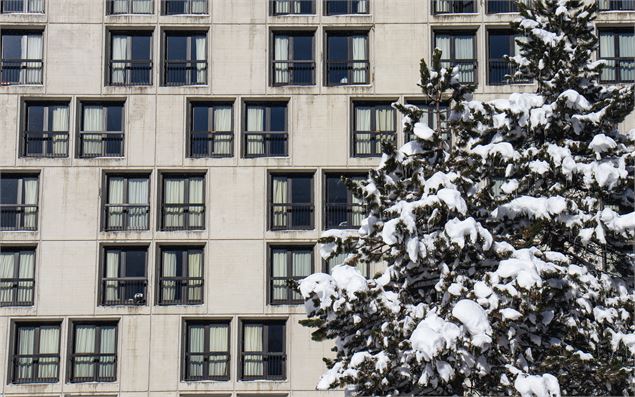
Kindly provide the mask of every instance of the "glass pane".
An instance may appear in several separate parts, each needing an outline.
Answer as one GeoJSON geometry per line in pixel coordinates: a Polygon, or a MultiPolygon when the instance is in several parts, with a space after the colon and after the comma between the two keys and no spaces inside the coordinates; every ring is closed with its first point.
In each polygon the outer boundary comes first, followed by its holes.
{"type": "Polygon", "coordinates": [[[346,204],[348,200],[348,191],[345,185],[341,180],[339,176],[327,176],[327,203],[339,203],[346,204]]]}
{"type": "Polygon", "coordinates": [[[277,323],[273,323],[268,326],[268,352],[284,352],[284,330],[285,328],[284,324],[277,323]]]}
{"type": "Polygon", "coordinates": [[[2,59],[21,59],[22,55],[21,52],[21,48],[22,34],[4,34],[2,37],[2,59]]]}
{"type": "Polygon", "coordinates": [[[151,43],[151,36],[132,36],[132,60],[147,60],[151,59],[150,53],[151,43]]]}
{"type": "Polygon", "coordinates": [[[293,39],[293,60],[313,60],[313,36],[295,36],[293,39]]]}
{"type": "Polygon", "coordinates": [[[293,178],[291,196],[292,203],[311,203],[311,197],[312,177],[308,176],[295,176],[293,178]]]}
{"type": "Polygon", "coordinates": [[[18,178],[12,177],[0,177],[0,204],[17,204],[18,182],[18,178]]]}
{"type": "Polygon", "coordinates": [[[327,56],[329,61],[342,60],[348,60],[348,36],[328,35],[328,52],[327,56]]]}
{"type": "Polygon", "coordinates": [[[506,55],[513,55],[512,52],[511,44],[513,41],[510,34],[506,33],[498,32],[489,32],[489,57],[493,59],[498,58],[502,58],[506,55]]]}
{"type": "Polygon", "coordinates": [[[280,131],[285,131],[286,117],[286,105],[272,105],[271,108],[271,118],[270,123],[271,127],[271,131],[282,132],[280,131]]]}
{"type": "Polygon", "coordinates": [[[130,277],[145,277],[145,266],[146,250],[138,250],[128,250],[126,253],[126,274],[123,276],[130,277]]]}
{"type": "Polygon", "coordinates": [[[209,116],[209,109],[207,105],[192,105],[192,131],[208,131],[209,126],[208,122],[209,116]]]}
{"type": "Polygon", "coordinates": [[[166,51],[168,60],[185,60],[187,57],[187,37],[178,35],[167,35],[166,51]]]}
{"type": "Polygon", "coordinates": [[[107,131],[122,131],[122,124],[123,106],[119,105],[108,105],[107,108],[107,131]]]}
{"type": "Polygon", "coordinates": [[[28,113],[27,118],[27,130],[32,132],[39,131],[44,131],[44,106],[38,105],[29,105],[27,112],[28,113]]]}

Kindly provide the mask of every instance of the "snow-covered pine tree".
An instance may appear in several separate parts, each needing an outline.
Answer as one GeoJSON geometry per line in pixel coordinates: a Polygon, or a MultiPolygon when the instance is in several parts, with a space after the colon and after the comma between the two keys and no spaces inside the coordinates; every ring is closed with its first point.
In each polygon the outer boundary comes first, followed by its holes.
{"type": "Polygon", "coordinates": [[[565,394],[626,394],[632,391],[635,332],[633,316],[632,258],[625,253],[634,236],[633,184],[633,136],[619,133],[616,126],[632,108],[632,88],[604,87],[598,84],[599,64],[590,60],[596,41],[589,26],[597,9],[575,0],[537,0],[536,9],[522,8],[522,19],[518,26],[527,38],[516,61],[521,72],[539,82],[537,94],[513,94],[507,99],[483,103],[472,100],[470,90],[459,85],[451,72],[441,68],[436,51],[430,71],[422,62],[421,87],[435,104],[445,91],[453,97],[447,131],[432,130],[418,120],[419,112],[411,107],[397,106],[404,114],[404,129],[417,137],[399,150],[387,147],[382,163],[361,186],[350,183],[353,192],[367,204],[370,213],[357,233],[336,231],[325,232],[321,253],[324,258],[343,252],[349,254],[344,265],[334,267],[331,275],[315,274],[300,283],[309,318],[303,324],[316,328],[314,339],[335,339],[335,357],[326,361],[328,368],[317,388],[350,387],[360,395],[411,394],[514,394],[543,396],[565,394]],[[385,263],[386,271],[366,281],[351,265],[359,262],[385,263]],[[580,247],[596,244],[615,253],[609,261],[599,261],[580,247]],[[548,74],[539,62],[553,44],[560,48],[547,61],[559,67],[548,74]],[[456,140],[451,151],[440,138],[450,132],[456,140]]]}

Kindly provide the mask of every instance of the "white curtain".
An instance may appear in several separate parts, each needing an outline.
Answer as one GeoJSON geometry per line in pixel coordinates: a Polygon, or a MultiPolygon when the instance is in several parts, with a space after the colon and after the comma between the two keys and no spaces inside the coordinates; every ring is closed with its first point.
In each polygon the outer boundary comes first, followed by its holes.
{"type": "Polygon", "coordinates": [[[290,13],[290,1],[292,0],[275,0],[275,13],[280,14],[286,14],[290,13]]]}
{"type": "Polygon", "coordinates": [[[274,75],[274,82],[280,84],[288,84],[290,80],[289,63],[284,61],[289,61],[289,37],[277,35],[274,41],[275,41],[274,48],[275,48],[274,61],[280,61],[274,63],[275,70],[274,75]]]}
{"type": "MultiPolygon", "coordinates": [[[[206,37],[195,37],[196,59],[198,61],[205,61],[207,58],[206,37]]],[[[205,84],[207,80],[206,78],[207,72],[207,62],[197,62],[196,67],[197,72],[196,76],[196,84],[205,84]]]]}
{"type": "MultiPolygon", "coordinates": [[[[19,281],[17,294],[18,302],[33,302],[33,292],[34,282],[32,281],[34,277],[35,255],[34,251],[21,251],[19,258],[18,278],[26,281],[19,281]]],[[[1,268],[0,272],[2,272],[1,268]]]]}
{"type": "Polygon", "coordinates": [[[362,14],[368,13],[368,0],[358,0],[356,12],[362,14]]]}
{"type": "Polygon", "coordinates": [[[287,207],[279,204],[285,204],[288,202],[288,180],[285,178],[275,177],[273,180],[273,195],[272,200],[273,204],[277,204],[279,205],[274,205],[273,212],[273,226],[277,228],[283,228],[288,226],[287,207]]]}
{"type": "MultiPolygon", "coordinates": [[[[209,347],[210,353],[225,353],[229,351],[228,340],[228,326],[213,326],[209,328],[209,347]]],[[[227,356],[224,354],[210,354],[209,365],[209,376],[223,376],[227,374],[227,356]]]]}
{"type": "Polygon", "coordinates": [[[129,49],[130,43],[129,36],[121,35],[112,35],[112,60],[114,61],[111,67],[111,84],[122,84],[126,83],[126,62],[121,62],[129,60],[129,49]]]}
{"type": "Polygon", "coordinates": [[[363,206],[363,200],[360,198],[353,195],[351,197],[351,201],[353,205],[352,207],[351,222],[350,226],[356,228],[361,226],[362,221],[365,217],[365,210],[363,206]]]}
{"type": "Polygon", "coordinates": [[[114,14],[125,14],[129,12],[128,5],[130,0],[113,0],[113,9],[112,9],[114,14]]]}
{"type": "MultiPolygon", "coordinates": [[[[441,59],[446,60],[451,58],[451,40],[450,36],[446,35],[437,35],[435,42],[435,47],[441,50],[442,54],[441,59]]],[[[450,66],[449,62],[442,62],[442,67],[448,67],[450,66]]]]}
{"type": "Polygon", "coordinates": [[[343,264],[348,255],[348,254],[344,253],[340,253],[331,258],[327,260],[327,272],[330,274],[332,270],[335,266],[343,264]]]}
{"type": "MultiPolygon", "coordinates": [[[[15,274],[15,259],[15,253],[11,252],[0,252],[0,279],[13,279],[15,274]]],[[[13,298],[15,291],[13,287],[13,280],[8,280],[6,281],[0,281],[0,304],[10,304],[13,302],[13,298]]]]}
{"type": "MultiPolygon", "coordinates": [[[[455,39],[455,44],[456,60],[474,60],[474,48],[473,43],[475,39],[471,36],[457,36],[455,39]]],[[[459,66],[459,80],[467,83],[475,81],[475,67],[474,63],[461,63],[459,66]]]]}
{"type": "Polygon", "coordinates": [[[371,109],[366,107],[355,107],[355,132],[358,132],[355,136],[355,154],[372,154],[371,131],[371,109]]]}
{"type": "MultiPolygon", "coordinates": [[[[311,252],[292,252],[292,267],[293,277],[301,277],[303,278],[308,276],[312,273],[311,268],[312,256],[311,252]]],[[[299,292],[294,289],[292,291],[292,300],[301,300],[302,298],[299,292]]]]}
{"type": "Polygon", "coordinates": [[[204,356],[195,353],[204,353],[204,326],[189,326],[189,343],[188,350],[190,354],[189,359],[189,364],[188,373],[190,377],[201,377],[203,374],[203,370],[204,356]]]}
{"type": "Polygon", "coordinates": [[[438,13],[447,13],[451,12],[452,8],[452,2],[456,0],[437,0],[436,4],[436,10],[434,10],[438,13]]]}
{"type": "Polygon", "coordinates": [[[144,230],[148,229],[148,218],[149,216],[147,211],[148,201],[148,186],[149,182],[147,178],[128,178],[128,200],[130,205],[137,205],[140,207],[130,207],[129,209],[128,216],[129,228],[133,230],[144,230]]]}
{"type": "Polygon", "coordinates": [[[82,142],[82,152],[84,156],[100,156],[102,153],[102,132],[104,132],[104,108],[99,105],[83,105],[83,119],[82,142]]]}
{"type": "MultiPolygon", "coordinates": [[[[112,205],[115,204],[125,204],[124,199],[124,188],[125,178],[119,178],[111,177],[109,178],[108,195],[108,204],[112,205]]],[[[124,224],[124,206],[109,206],[108,223],[109,228],[116,229],[122,228],[124,224]]]]}
{"type": "MultiPolygon", "coordinates": [[[[95,353],[95,334],[96,330],[94,326],[85,326],[79,325],[75,327],[75,340],[74,353],[78,354],[95,353]]],[[[92,362],[93,357],[89,356],[76,356],[74,361],[73,370],[73,378],[94,378],[95,368],[92,362]]]]}
{"type": "Polygon", "coordinates": [[[203,14],[207,13],[207,1],[209,0],[191,0],[191,13],[194,14],[203,14]]]}
{"type": "Polygon", "coordinates": [[[26,0],[27,2],[27,12],[34,13],[43,13],[44,11],[44,0],[26,0]]]}
{"type": "Polygon", "coordinates": [[[620,71],[621,75],[620,77],[622,82],[629,81],[631,82],[635,81],[635,34],[631,32],[623,32],[619,34],[618,43],[620,51],[621,64],[620,71]]]}
{"type": "MultiPolygon", "coordinates": [[[[106,265],[105,278],[119,278],[119,260],[120,256],[118,251],[106,251],[106,265]]],[[[105,282],[104,286],[105,298],[107,302],[115,302],[119,300],[119,282],[116,280],[111,280],[105,282]]]]}
{"type": "Polygon", "coordinates": [[[189,180],[189,204],[191,205],[189,208],[189,227],[204,227],[204,206],[200,204],[204,204],[203,179],[201,178],[193,178],[189,180]],[[199,205],[192,205],[193,204],[199,204],[199,205]]]}
{"type": "Polygon", "coordinates": [[[132,13],[139,14],[151,14],[152,12],[152,6],[153,0],[131,0],[132,2],[132,13]]]}
{"type": "MultiPolygon", "coordinates": [[[[228,106],[229,107],[213,107],[214,116],[213,114],[214,125],[213,128],[215,132],[232,132],[232,108],[228,106]]],[[[229,137],[224,135],[222,136],[215,136],[213,150],[214,154],[221,155],[231,155],[232,151],[232,139],[229,137]]]]}
{"type": "MultiPolygon", "coordinates": [[[[18,338],[17,355],[34,355],[35,335],[35,328],[20,327],[18,330],[18,338]]],[[[22,357],[18,359],[16,374],[18,379],[27,379],[32,378],[33,372],[33,357],[22,357]]]]}
{"type": "MultiPolygon", "coordinates": [[[[247,132],[262,132],[264,129],[264,109],[259,107],[248,107],[247,114],[247,132]]],[[[247,144],[247,155],[261,155],[265,153],[264,138],[262,135],[250,135],[247,144]]]]}
{"type": "MultiPolygon", "coordinates": [[[[52,354],[59,355],[59,328],[47,327],[40,329],[39,352],[41,354],[52,354]]],[[[38,377],[43,378],[56,378],[58,373],[58,366],[59,356],[54,357],[41,357],[39,360],[38,377]]]]}
{"type": "MultiPolygon", "coordinates": [[[[49,110],[52,120],[52,132],[63,132],[68,133],[69,129],[69,110],[68,106],[50,106],[49,110]]],[[[68,151],[68,135],[61,135],[55,134],[52,138],[53,145],[52,149],[53,155],[67,155],[68,151]]]]}
{"type": "Polygon", "coordinates": [[[610,0],[599,0],[599,9],[602,10],[608,10],[609,8],[609,6],[610,0]]]}
{"type": "MultiPolygon", "coordinates": [[[[184,204],[185,194],[185,180],[181,179],[167,179],[164,181],[165,185],[165,198],[164,200],[165,204],[184,204]]],[[[174,207],[168,206],[164,208],[165,226],[169,228],[180,228],[185,226],[184,221],[184,216],[183,207],[179,206],[174,207]]]]}
{"type": "MultiPolygon", "coordinates": [[[[391,108],[379,108],[375,110],[375,114],[376,128],[378,133],[393,132],[395,131],[395,127],[394,123],[395,119],[394,114],[394,110],[391,108]]],[[[375,145],[376,145],[375,152],[380,154],[382,150],[381,146],[383,140],[390,140],[389,138],[381,135],[379,135],[376,140],[375,145]]]]}
{"type": "MultiPolygon", "coordinates": [[[[162,260],[162,277],[171,278],[176,277],[177,259],[177,251],[163,251],[162,260]]],[[[177,282],[174,280],[166,280],[164,279],[161,284],[162,291],[161,292],[162,300],[168,302],[174,301],[176,294],[176,290],[177,282]]]]}
{"type": "Polygon", "coordinates": [[[43,47],[42,34],[36,33],[38,34],[26,34],[22,36],[21,43],[21,58],[24,60],[35,60],[39,62],[23,62],[21,71],[20,72],[20,84],[42,84],[42,65],[39,61],[43,60],[43,47]]]}
{"type": "MultiPolygon", "coordinates": [[[[259,353],[263,351],[263,330],[262,326],[254,324],[244,324],[244,339],[243,344],[245,353],[253,352],[257,352],[259,353]]],[[[250,354],[245,357],[243,374],[246,376],[262,376],[264,373],[264,363],[262,354],[250,354]]]]}
{"type": "MultiPolygon", "coordinates": [[[[353,54],[353,61],[368,61],[367,46],[367,36],[355,36],[352,38],[353,54]]],[[[367,62],[353,62],[353,70],[352,83],[357,84],[363,83],[367,83],[367,62]]]]}
{"type": "MultiPolygon", "coordinates": [[[[600,58],[611,58],[615,57],[615,34],[611,32],[601,31],[599,37],[599,44],[600,58]]],[[[616,63],[614,59],[606,59],[605,62],[606,64],[603,69],[601,75],[602,80],[615,81],[616,77],[616,63]]]]}
{"type": "Polygon", "coordinates": [[[116,344],[115,346],[116,338],[116,327],[101,327],[100,354],[108,354],[108,356],[101,356],[99,360],[99,370],[98,374],[100,378],[114,378],[115,374],[115,368],[114,364],[115,362],[116,344]]]}
{"type": "MultiPolygon", "coordinates": [[[[272,276],[277,278],[280,277],[287,277],[287,253],[284,251],[274,251],[272,257],[272,276]]],[[[272,290],[272,296],[273,300],[286,300],[288,297],[287,290],[288,292],[287,282],[287,278],[283,279],[277,279],[273,281],[272,290]]]]}
{"type": "MultiPolygon", "coordinates": [[[[193,251],[188,253],[188,278],[201,278],[203,274],[203,270],[202,253],[200,252],[193,251]]],[[[188,297],[187,295],[188,300],[193,301],[202,301],[202,290],[203,280],[194,280],[190,279],[188,283],[189,287],[187,291],[188,297]]]]}
{"type": "Polygon", "coordinates": [[[24,195],[23,199],[23,203],[29,206],[24,208],[24,217],[23,224],[25,229],[35,229],[37,224],[37,215],[38,193],[38,180],[33,178],[29,179],[24,179],[23,182],[24,195]]]}

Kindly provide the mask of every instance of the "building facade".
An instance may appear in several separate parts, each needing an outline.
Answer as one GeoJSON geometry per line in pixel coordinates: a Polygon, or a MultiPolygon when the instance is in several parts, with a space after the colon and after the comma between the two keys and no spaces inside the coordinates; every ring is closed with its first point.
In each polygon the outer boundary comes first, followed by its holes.
{"type": "MultiPolygon", "coordinates": [[[[310,340],[310,330],[298,325],[305,312],[300,298],[286,283],[317,271],[328,271],[333,263],[322,262],[316,242],[324,229],[357,227],[364,210],[345,190],[339,176],[357,177],[378,164],[382,140],[405,143],[399,117],[389,104],[399,100],[426,107],[417,86],[419,58],[429,58],[435,46],[444,49],[444,62],[459,65],[461,80],[477,84],[477,98],[486,99],[536,88],[529,82],[504,80],[511,70],[502,56],[516,51],[508,23],[517,17],[514,0],[0,0],[0,394],[8,396],[117,395],[123,397],[208,395],[241,396],[343,395],[342,391],[316,392],[315,387],[331,347],[310,340]]],[[[631,0],[598,0],[603,11],[596,22],[601,45],[597,55],[608,62],[602,77],[607,84],[632,84],[635,80],[635,2],[631,0]]],[[[621,129],[635,128],[635,116],[630,116],[621,129]]],[[[359,268],[369,276],[375,269],[359,268]]]]}

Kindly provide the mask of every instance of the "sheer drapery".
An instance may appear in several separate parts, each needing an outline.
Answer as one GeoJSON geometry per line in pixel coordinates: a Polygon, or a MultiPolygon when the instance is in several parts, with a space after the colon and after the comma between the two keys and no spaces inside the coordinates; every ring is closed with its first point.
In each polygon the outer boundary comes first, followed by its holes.
{"type": "Polygon", "coordinates": [[[151,14],[152,12],[152,8],[153,0],[132,0],[132,11],[133,13],[142,14],[151,14]]]}
{"type": "Polygon", "coordinates": [[[7,281],[0,280],[0,304],[12,304],[15,292],[13,285],[13,280],[15,273],[15,252],[0,252],[0,279],[7,279],[7,281]]]}
{"type": "Polygon", "coordinates": [[[131,0],[113,0],[112,8],[112,12],[115,14],[124,14],[129,12],[128,5],[131,0]]]}
{"type": "MultiPolygon", "coordinates": [[[[68,133],[69,129],[69,110],[68,106],[49,106],[50,117],[52,118],[52,132],[64,132],[68,133]]],[[[52,153],[56,155],[66,155],[68,146],[68,136],[56,134],[52,137],[53,146],[52,144],[52,153]]]]}
{"type": "MultiPolygon", "coordinates": [[[[201,278],[203,274],[202,252],[189,251],[188,254],[188,272],[187,276],[190,278],[201,278]]],[[[188,284],[190,288],[188,288],[187,293],[187,297],[189,301],[202,301],[202,280],[195,279],[197,280],[189,280],[188,284]]]]}
{"type": "MultiPolygon", "coordinates": [[[[263,351],[263,327],[255,324],[244,324],[244,339],[243,344],[245,353],[255,352],[260,353],[263,351]]],[[[264,375],[264,359],[263,354],[247,354],[244,359],[244,363],[243,374],[246,376],[260,376],[264,375]]]]}
{"type": "Polygon", "coordinates": [[[209,0],[191,0],[191,13],[194,14],[205,14],[207,11],[207,1],[209,0]]]}
{"type": "MultiPolygon", "coordinates": [[[[474,60],[474,38],[471,36],[458,36],[454,38],[455,50],[455,56],[458,61],[467,60],[474,60]]],[[[459,79],[463,82],[475,82],[475,66],[473,62],[461,62],[458,64],[459,68],[459,79]]]]}
{"type": "Polygon", "coordinates": [[[24,34],[21,39],[21,57],[24,61],[21,66],[19,84],[38,84],[42,83],[42,66],[40,62],[42,60],[43,50],[42,34],[24,34]],[[39,62],[29,62],[29,60],[37,61],[39,62]]]}
{"type": "Polygon", "coordinates": [[[286,14],[290,13],[290,0],[275,0],[275,13],[280,14],[286,14]]]}
{"type": "Polygon", "coordinates": [[[205,329],[204,326],[189,326],[189,344],[188,348],[189,352],[188,375],[191,377],[203,377],[204,354],[204,333],[205,329]]]}
{"type": "MultiPolygon", "coordinates": [[[[172,278],[177,276],[176,272],[177,266],[177,251],[163,251],[162,258],[162,277],[167,278],[172,278]]],[[[161,285],[162,290],[161,295],[163,301],[171,302],[175,300],[177,280],[163,279],[161,285]]]]}
{"type": "Polygon", "coordinates": [[[288,179],[284,178],[276,177],[272,181],[272,195],[273,193],[272,201],[274,205],[273,210],[273,226],[277,228],[288,226],[288,222],[287,211],[288,207],[280,204],[288,204],[288,179]]]}
{"type": "MultiPolygon", "coordinates": [[[[264,119],[265,109],[258,107],[248,107],[247,114],[247,132],[260,132],[264,131],[264,119]]],[[[264,139],[264,135],[249,135],[247,146],[247,154],[254,155],[260,155],[265,153],[264,139]]]]}
{"type": "MultiPolygon", "coordinates": [[[[232,132],[232,107],[227,106],[225,107],[213,107],[214,116],[213,114],[214,124],[214,132],[232,132]]],[[[213,150],[215,154],[231,155],[232,151],[232,140],[226,137],[218,138],[218,135],[214,141],[213,150]]]]}
{"type": "MultiPolygon", "coordinates": [[[[303,278],[308,276],[312,273],[311,270],[312,254],[308,251],[297,251],[291,253],[293,278],[301,277],[303,278]]],[[[303,300],[301,295],[295,288],[291,290],[291,300],[303,300]]]]}
{"type": "Polygon", "coordinates": [[[274,63],[275,73],[274,71],[275,79],[275,83],[281,84],[285,84],[289,83],[289,63],[284,61],[289,61],[289,36],[281,36],[279,35],[275,37],[274,44],[275,51],[274,56],[274,63]]]}
{"type": "MultiPolygon", "coordinates": [[[[436,36],[435,43],[435,47],[442,51],[442,55],[441,59],[446,60],[451,59],[451,40],[450,36],[440,34],[436,36]]],[[[447,63],[442,66],[449,66],[447,63]]]]}
{"type": "Polygon", "coordinates": [[[130,37],[123,35],[112,35],[112,60],[114,61],[111,66],[111,83],[116,84],[122,84],[126,83],[126,62],[122,62],[130,59],[129,55],[130,37]]]}
{"type": "MultiPolygon", "coordinates": [[[[108,204],[124,204],[124,178],[113,178],[109,178],[108,195],[108,204]]],[[[124,223],[124,206],[109,206],[108,223],[108,227],[115,229],[119,229],[123,227],[124,223]]]]}
{"type": "Polygon", "coordinates": [[[440,13],[447,13],[451,12],[452,8],[452,2],[456,0],[436,0],[436,8],[435,12],[440,13]]]}
{"type": "Polygon", "coordinates": [[[371,109],[366,107],[355,107],[355,132],[358,132],[355,136],[355,154],[372,154],[371,129],[371,109]]]}
{"type": "MultiPolygon", "coordinates": [[[[599,35],[599,45],[600,58],[611,58],[615,57],[615,35],[613,32],[601,31],[599,35]]],[[[616,63],[615,59],[604,59],[605,65],[602,71],[601,76],[601,80],[612,81],[616,81],[616,63]]]]}
{"type": "Polygon", "coordinates": [[[618,38],[618,43],[620,51],[620,80],[624,82],[628,81],[630,82],[635,81],[635,34],[632,32],[621,32],[618,38]]]}
{"type": "Polygon", "coordinates": [[[100,156],[102,153],[102,133],[104,130],[104,108],[99,105],[83,105],[83,125],[81,142],[82,140],[82,154],[85,156],[100,156]]]}
{"type": "MultiPolygon", "coordinates": [[[[376,132],[378,133],[395,132],[394,115],[394,110],[391,108],[379,108],[375,110],[376,132]]],[[[382,153],[382,141],[389,138],[382,135],[378,135],[375,144],[375,153],[382,153]]]]}
{"type": "Polygon", "coordinates": [[[114,367],[116,348],[116,327],[101,327],[100,344],[100,352],[102,355],[99,359],[99,369],[98,376],[103,379],[112,379],[115,375],[115,365],[114,367]]]}
{"type": "Polygon", "coordinates": [[[357,5],[355,12],[363,14],[368,13],[368,0],[358,0],[357,5]]]}
{"type": "Polygon", "coordinates": [[[363,199],[359,198],[352,194],[351,199],[352,206],[351,219],[351,227],[357,227],[361,226],[362,222],[366,215],[363,204],[363,199]]]}
{"type": "Polygon", "coordinates": [[[57,354],[59,354],[59,328],[49,327],[40,328],[39,343],[39,354],[52,354],[57,355],[52,357],[40,357],[37,376],[40,378],[56,378],[58,371],[58,359],[57,354]]]}
{"type": "Polygon", "coordinates": [[[128,198],[129,204],[134,206],[128,209],[128,216],[129,228],[135,230],[144,230],[148,228],[148,215],[147,211],[148,199],[148,186],[149,182],[147,178],[128,178],[128,198]],[[133,207],[136,205],[140,207],[133,207]]]}
{"type": "Polygon", "coordinates": [[[27,10],[25,11],[32,13],[43,13],[44,11],[44,0],[27,0],[27,10]]]}
{"type": "MultiPolygon", "coordinates": [[[[352,36],[353,61],[368,61],[367,46],[367,36],[352,36]]],[[[353,62],[353,72],[352,79],[354,84],[367,83],[366,73],[367,75],[367,62],[353,62]]]]}
{"type": "Polygon", "coordinates": [[[24,217],[23,222],[24,228],[29,229],[35,229],[37,222],[37,214],[38,192],[38,180],[33,178],[31,179],[23,179],[23,203],[27,205],[24,209],[23,215],[24,217]]]}
{"type": "Polygon", "coordinates": [[[164,181],[165,187],[165,197],[164,201],[166,205],[164,209],[165,218],[164,221],[167,228],[180,228],[184,227],[184,210],[183,206],[185,198],[185,180],[181,179],[167,179],[164,181]],[[177,204],[177,206],[172,206],[169,204],[177,204]]]}
{"type": "Polygon", "coordinates": [[[16,379],[28,379],[33,377],[33,358],[35,342],[35,328],[25,327],[20,327],[18,330],[18,338],[17,355],[26,356],[17,358],[16,379]]]}
{"type": "MultiPolygon", "coordinates": [[[[194,37],[196,53],[194,58],[198,61],[206,61],[207,58],[206,37],[194,37]]],[[[206,62],[196,62],[196,69],[197,70],[196,77],[196,84],[205,84],[207,79],[206,78],[207,73],[206,62]]],[[[201,4],[200,0],[192,5],[193,7],[197,4],[201,4]]]]}
{"type": "Polygon", "coordinates": [[[18,285],[17,298],[18,302],[33,302],[33,286],[35,259],[35,251],[22,251],[19,256],[19,261],[18,278],[26,281],[18,281],[18,285]]]}
{"type": "MultiPolygon", "coordinates": [[[[272,252],[272,276],[277,278],[280,277],[287,277],[287,253],[282,250],[272,252]]],[[[286,279],[274,279],[272,282],[272,300],[287,300],[288,298],[287,294],[288,288],[286,279]]]]}
{"type": "MultiPolygon", "coordinates": [[[[106,251],[106,262],[105,277],[109,279],[115,278],[119,278],[119,262],[120,256],[119,252],[115,251],[106,251]]],[[[104,294],[106,301],[112,302],[114,301],[118,301],[119,297],[119,282],[116,280],[109,280],[104,282],[104,294]]]]}
{"type": "Polygon", "coordinates": [[[202,205],[204,202],[203,185],[203,179],[199,178],[193,178],[189,180],[189,203],[191,206],[189,208],[189,219],[188,219],[190,227],[203,227],[204,223],[204,206],[202,205]],[[193,204],[201,204],[201,205],[192,205],[193,204]]]}
{"type": "Polygon", "coordinates": [[[209,348],[210,352],[209,363],[209,376],[223,376],[227,375],[227,357],[225,353],[229,351],[228,340],[228,327],[224,326],[211,326],[209,329],[209,348]],[[212,354],[214,353],[222,353],[220,354],[212,354]]]}
{"type": "Polygon", "coordinates": [[[95,368],[93,364],[93,357],[84,354],[88,354],[95,353],[95,338],[96,328],[93,326],[89,326],[77,325],[75,328],[75,340],[74,353],[80,355],[75,357],[73,368],[73,378],[93,378],[95,373],[95,368]]]}

